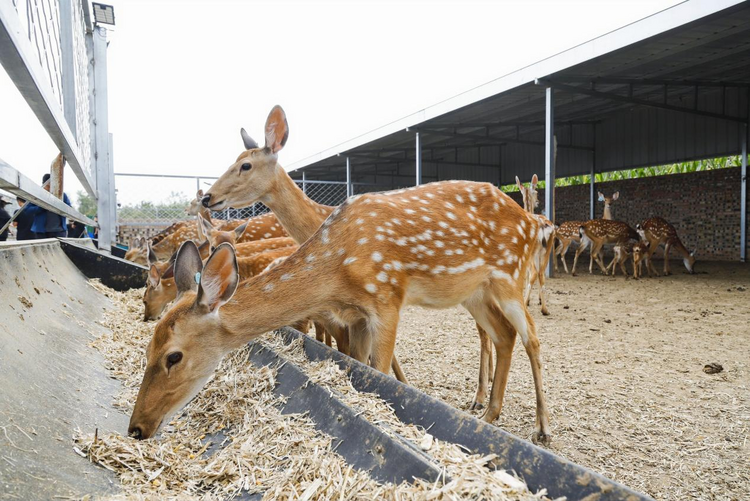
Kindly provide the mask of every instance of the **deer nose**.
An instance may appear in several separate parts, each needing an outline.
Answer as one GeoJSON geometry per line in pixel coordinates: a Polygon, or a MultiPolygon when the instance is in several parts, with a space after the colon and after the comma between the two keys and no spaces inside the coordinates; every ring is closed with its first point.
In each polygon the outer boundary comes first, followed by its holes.
{"type": "Polygon", "coordinates": [[[211,195],[209,194],[210,195],[206,195],[203,197],[201,202],[204,207],[208,208],[210,204],[211,195]]]}
{"type": "Polygon", "coordinates": [[[138,440],[141,440],[143,436],[141,428],[137,426],[133,426],[129,428],[128,432],[129,436],[138,440]]]}

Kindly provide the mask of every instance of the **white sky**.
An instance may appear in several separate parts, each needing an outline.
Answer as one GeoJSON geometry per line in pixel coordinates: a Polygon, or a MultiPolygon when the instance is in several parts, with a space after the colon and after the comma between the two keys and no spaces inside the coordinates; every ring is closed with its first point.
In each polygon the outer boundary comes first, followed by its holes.
{"type": "MultiPolygon", "coordinates": [[[[344,1],[312,2],[113,0],[117,24],[108,50],[110,131],[114,134],[114,172],[152,173],[220,176],[242,150],[239,128],[244,126],[261,145],[264,120],[274,103],[284,106],[290,126],[290,138],[279,159],[284,166],[507,73],[678,3],[674,0],[504,1],[344,1]]],[[[4,71],[0,72],[0,157],[28,176],[39,181],[58,152],[4,71]]],[[[172,187],[192,197],[196,184],[118,179],[118,199],[126,203],[162,197],[172,187]]],[[[68,167],[66,174],[66,192],[72,195],[81,187],[68,167]]]]}

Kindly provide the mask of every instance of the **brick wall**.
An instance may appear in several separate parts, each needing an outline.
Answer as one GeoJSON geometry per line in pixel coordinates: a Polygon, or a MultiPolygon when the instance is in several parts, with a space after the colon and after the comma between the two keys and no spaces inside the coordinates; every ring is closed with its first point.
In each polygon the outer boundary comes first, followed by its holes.
{"type": "MultiPolygon", "coordinates": [[[[597,183],[595,188],[608,196],[617,191],[621,192],[619,199],[612,204],[613,218],[625,221],[633,226],[648,217],[661,216],[674,225],[684,245],[690,250],[697,249],[696,258],[706,260],[738,260],[740,255],[740,168],[731,168],[685,174],[680,174],[602,183],[597,183]]],[[[556,221],[560,223],[569,220],[587,220],[589,215],[589,184],[556,189],[556,221]]],[[[595,217],[602,217],[603,203],[596,201],[595,217]]],[[[539,190],[539,213],[544,209],[544,190],[539,190]]],[[[521,204],[520,193],[510,193],[512,197],[521,204]]]]}

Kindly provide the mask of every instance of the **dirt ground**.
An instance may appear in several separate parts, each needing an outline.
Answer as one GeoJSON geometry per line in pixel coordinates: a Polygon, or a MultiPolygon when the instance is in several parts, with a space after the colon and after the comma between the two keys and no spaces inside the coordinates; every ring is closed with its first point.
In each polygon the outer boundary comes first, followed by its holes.
{"type": "MultiPolygon", "coordinates": [[[[672,276],[637,280],[580,273],[578,277],[563,276],[548,280],[550,317],[541,316],[533,291],[531,308],[542,347],[546,395],[550,410],[552,434],[551,451],[658,499],[741,500],[750,496],[750,266],[733,263],[698,263],[695,276],[687,274],[679,261],[672,260],[672,276]],[[721,363],[724,372],[709,375],[702,370],[709,363],[721,363]]],[[[410,307],[404,310],[399,328],[396,352],[410,384],[467,412],[476,388],[479,346],[473,319],[461,308],[437,311],[410,307]]],[[[494,424],[528,439],[534,427],[535,405],[531,371],[521,340],[517,341],[502,414],[494,424]]]]}

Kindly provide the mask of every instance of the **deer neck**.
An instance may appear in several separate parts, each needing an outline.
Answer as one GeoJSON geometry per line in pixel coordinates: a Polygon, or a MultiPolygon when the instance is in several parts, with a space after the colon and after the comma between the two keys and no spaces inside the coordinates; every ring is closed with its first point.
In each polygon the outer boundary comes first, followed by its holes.
{"type": "Polygon", "coordinates": [[[612,217],[611,208],[609,204],[605,204],[604,209],[603,215],[603,219],[610,220],[614,219],[612,217]]]}
{"type": "Polygon", "coordinates": [[[211,211],[207,208],[200,204],[199,211],[199,215],[203,217],[206,221],[213,223],[213,221],[211,215],[211,211]]]}
{"type": "Polygon", "coordinates": [[[274,213],[281,224],[287,232],[297,243],[302,244],[312,236],[334,209],[334,207],[319,204],[308,198],[281,166],[277,164],[274,179],[273,189],[261,199],[274,213]]]}
{"type": "MultiPolygon", "coordinates": [[[[239,347],[264,333],[309,317],[321,311],[330,310],[334,305],[338,288],[334,279],[326,284],[321,275],[311,271],[301,258],[290,257],[287,261],[273,269],[245,281],[240,284],[232,300],[218,311],[222,330],[230,336],[229,349],[239,347]],[[308,292],[300,294],[301,289],[308,292]]],[[[324,269],[318,264],[317,269],[324,269]]]]}

